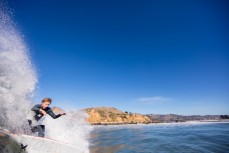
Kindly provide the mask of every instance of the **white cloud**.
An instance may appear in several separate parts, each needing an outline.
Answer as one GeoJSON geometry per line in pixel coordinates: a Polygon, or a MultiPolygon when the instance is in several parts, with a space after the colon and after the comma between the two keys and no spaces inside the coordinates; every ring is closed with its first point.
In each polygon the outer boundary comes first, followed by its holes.
{"type": "Polygon", "coordinates": [[[158,103],[170,101],[173,99],[171,98],[160,96],[155,96],[153,97],[143,97],[136,100],[137,102],[150,103],[158,103]]]}

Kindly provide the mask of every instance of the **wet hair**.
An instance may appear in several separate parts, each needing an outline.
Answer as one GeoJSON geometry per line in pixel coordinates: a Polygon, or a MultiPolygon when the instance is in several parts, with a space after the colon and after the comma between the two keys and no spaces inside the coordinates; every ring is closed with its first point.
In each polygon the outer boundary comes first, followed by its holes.
{"type": "Polygon", "coordinates": [[[50,102],[51,105],[52,99],[47,97],[48,98],[44,98],[42,101],[42,103],[45,102],[50,102]]]}

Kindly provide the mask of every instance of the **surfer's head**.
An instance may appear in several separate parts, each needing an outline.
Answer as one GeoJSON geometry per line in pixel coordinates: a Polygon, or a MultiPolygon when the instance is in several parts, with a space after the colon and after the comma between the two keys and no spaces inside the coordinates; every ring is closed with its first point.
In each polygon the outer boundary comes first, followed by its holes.
{"type": "Polygon", "coordinates": [[[45,109],[46,108],[51,104],[52,100],[51,98],[44,98],[42,101],[42,108],[45,109]]]}

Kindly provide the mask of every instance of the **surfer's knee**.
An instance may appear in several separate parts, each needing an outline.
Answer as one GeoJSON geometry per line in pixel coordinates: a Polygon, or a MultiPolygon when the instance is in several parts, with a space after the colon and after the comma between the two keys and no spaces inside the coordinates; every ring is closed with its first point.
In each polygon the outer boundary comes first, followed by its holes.
{"type": "Polygon", "coordinates": [[[40,127],[41,127],[44,132],[45,130],[45,126],[44,125],[40,125],[40,127]]]}
{"type": "Polygon", "coordinates": [[[38,130],[37,126],[33,126],[31,129],[32,132],[38,132],[38,130]]]}

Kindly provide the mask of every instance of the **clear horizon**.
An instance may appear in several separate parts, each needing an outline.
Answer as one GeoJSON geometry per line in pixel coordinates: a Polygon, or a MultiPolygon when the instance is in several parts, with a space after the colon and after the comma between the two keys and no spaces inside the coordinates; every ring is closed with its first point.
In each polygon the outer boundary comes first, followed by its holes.
{"type": "Polygon", "coordinates": [[[107,106],[134,113],[149,114],[207,115],[229,115],[229,108],[229,42],[229,19],[228,2],[223,0],[217,1],[212,0],[192,1],[135,1],[56,1],[52,0],[42,1],[33,1],[25,0],[21,1],[11,0],[6,2],[13,11],[13,19],[26,42],[38,75],[38,86],[34,100],[37,104],[45,97],[51,97],[53,101],[52,105],[66,109],[96,107],[107,106]]]}

